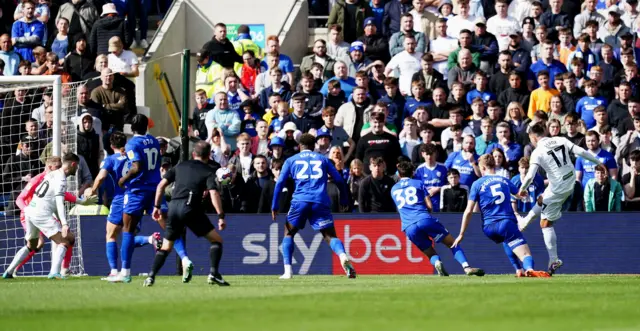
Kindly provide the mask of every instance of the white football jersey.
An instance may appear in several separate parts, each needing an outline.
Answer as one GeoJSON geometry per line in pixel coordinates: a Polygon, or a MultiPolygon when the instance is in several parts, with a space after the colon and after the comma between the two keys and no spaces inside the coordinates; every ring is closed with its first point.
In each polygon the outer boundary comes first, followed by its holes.
{"type": "Polygon", "coordinates": [[[25,216],[32,218],[47,218],[66,212],[63,210],[58,212],[56,205],[56,197],[60,196],[64,197],[67,187],[66,176],[61,168],[60,170],[53,171],[47,174],[35,191],[32,199],[29,205],[25,210],[25,216]]]}
{"type": "Polygon", "coordinates": [[[562,193],[573,190],[575,181],[575,174],[574,165],[571,159],[570,153],[575,155],[581,147],[577,146],[567,139],[563,137],[545,137],[539,141],[531,156],[530,163],[531,165],[535,164],[544,169],[549,180],[549,187],[553,192],[562,193]]]}

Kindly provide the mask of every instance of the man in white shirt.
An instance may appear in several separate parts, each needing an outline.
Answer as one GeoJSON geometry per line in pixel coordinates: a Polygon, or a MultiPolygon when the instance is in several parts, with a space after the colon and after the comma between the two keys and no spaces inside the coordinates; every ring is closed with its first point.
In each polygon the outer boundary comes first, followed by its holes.
{"type": "Polygon", "coordinates": [[[328,36],[328,41],[326,44],[326,54],[333,59],[338,60],[347,61],[349,58],[349,52],[350,44],[343,41],[341,37],[342,27],[336,24],[329,27],[328,36]]]}
{"type": "Polygon", "coordinates": [[[530,16],[532,5],[533,0],[515,0],[508,6],[508,10],[507,12],[508,16],[513,17],[518,22],[523,22],[525,18],[530,16]]]}
{"type": "Polygon", "coordinates": [[[108,68],[114,72],[119,73],[127,77],[136,77],[139,75],[137,54],[129,50],[124,50],[122,42],[120,38],[114,35],[109,41],[108,68]]]}
{"type": "Polygon", "coordinates": [[[423,53],[416,52],[416,39],[410,35],[406,35],[403,44],[405,50],[394,56],[387,65],[385,69],[385,75],[388,76],[397,69],[399,73],[399,86],[400,90],[403,95],[411,95],[411,80],[414,73],[421,70],[420,60],[423,53]]]}
{"type": "Polygon", "coordinates": [[[447,61],[450,54],[458,48],[458,40],[457,40],[446,35],[447,27],[447,19],[439,18],[436,22],[435,28],[436,32],[436,38],[430,41],[429,48],[434,58],[434,69],[442,74],[446,81],[448,72],[447,61]]]}
{"type": "Polygon", "coordinates": [[[574,19],[573,34],[574,38],[578,38],[582,34],[586,28],[586,23],[593,20],[597,21],[600,27],[606,23],[607,18],[601,14],[596,10],[597,0],[585,0],[584,5],[585,9],[578,15],[574,19]]]}
{"type": "Polygon", "coordinates": [[[496,0],[495,7],[497,14],[489,19],[486,24],[488,32],[494,34],[498,42],[499,50],[502,51],[508,49],[510,41],[510,35],[519,33],[521,29],[520,23],[514,18],[507,15],[507,9],[508,7],[507,0],[496,0]]]}
{"type": "Polygon", "coordinates": [[[457,39],[461,30],[466,29],[473,31],[475,26],[476,17],[470,14],[469,0],[462,0],[458,2],[458,9],[459,15],[455,16],[448,21],[447,35],[453,38],[457,39]]]}

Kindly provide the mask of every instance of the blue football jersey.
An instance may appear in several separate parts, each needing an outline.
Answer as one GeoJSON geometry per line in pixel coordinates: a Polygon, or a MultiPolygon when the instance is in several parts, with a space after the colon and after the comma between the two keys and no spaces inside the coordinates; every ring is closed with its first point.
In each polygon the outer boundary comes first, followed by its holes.
{"type": "Polygon", "coordinates": [[[117,153],[109,156],[103,161],[100,168],[106,170],[110,179],[115,185],[114,192],[114,196],[119,196],[124,194],[124,190],[117,184],[122,177],[128,172],[129,166],[127,156],[117,153]]]}
{"type": "Polygon", "coordinates": [[[140,162],[140,171],[136,176],[130,179],[126,186],[128,190],[134,191],[141,190],[154,192],[161,179],[160,170],[160,146],[158,140],[150,134],[144,135],[136,135],[127,142],[125,149],[129,164],[127,165],[130,167],[132,162],[140,162]]]}
{"type": "Polygon", "coordinates": [[[483,223],[485,225],[501,221],[507,219],[517,221],[511,205],[511,194],[518,194],[518,188],[510,181],[502,176],[494,175],[488,175],[480,178],[474,182],[471,188],[469,196],[469,200],[476,201],[479,205],[482,217],[483,223]]]}
{"type": "MultiPolygon", "coordinates": [[[[476,181],[477,177],[475,173],[473,166],[469,162],[469,161],[464,159],[461,151],[451,153],[445,163],[446,169],[455,169],[459,171],[460,175],[460,184],[469,187],[476,181]]],[[[474,155],[475,160],[479,160],[478,154],[474,155]]]]}
{"type": "MultiPolygon", "coordinates": [[[[518,199],[512,198],[512,202],[515,201],[517,202],[517,210],[522,213],[528,213],[532,209],[535,204],[538,197],[543,193],[545,189],[544,180],[540,175],[536,173],[534,179],[528,189],[529,196],[523,201],[518,199]]],[[[516,187],[520,187],[522,184],[522,179],[520,173],[511,179],[511,181],[516,187]]]]}
{"type": "Polygon", "coordinates": [[[581,118],[584,121],[587,128],[591,128],[597,124],[594,117],[594,111],[596,107],[601,106],[607,108],[607,102],[605,98],[599,96],[593,97],[586,96],[577,101],[575,108],[575,111],[581,118]]]}
{"type": "MultiPolygon", "coordinates": [[[[443,164],[438,164],[432,169],[427,166],[425,162],[416,169],[413,179],[421,181],[426,192],[427,197],[428,195],[428,189],[434,187],[441,187],[447,184],[447,169],[443,164]]],[[[440,211],[440,194],[436,194],[430,198],[433,207],[433,211],[436,212],[440,211]]]]}
{"type": "Polygon", "coordinates": [[[287,159],[284,164],[276,185],[272,202],[272,210],[277,210],[279,205],[279,195],[287,179],[292,178],[295,184],[295,189],[293,194],[292,201],[311,202],[317,203],[329,207],[332,205],[326,189],[329,174],[340,190],[341,203],[345,205],[349,202],[347,200],[346,189],[342,176],[331,163],[327,157],[315,152],[305,150],[287,159]]]}
{"type": "MultiPolygon", "coordinates": [[[[582,177],[581,184],[584,189],[587,183],[590,179],[595,178],[595,168],[596,164],[592,163],[591,161],[587,160],[582,157],[577,157],[575,165],[575,171],[582,171],[582,177]]],[[[596,155],[593,155],[600,160],[609,170],[618,168],[615,158],[611,153],[601,148],[596,155]]],[[[587,152],[592,154],[590,151],[587,152]]]]}
{"type": "Polygon", "coordinates": [[[401,225],[403,231],[409,226],[421,220],[431,218],[433,218],[426,207],[425,198],[428,194],[423,186],[423,184],[420,180],[405,178],[401,178],[399,182],[392,187],[391,194],[401,218],[401,225]]]}

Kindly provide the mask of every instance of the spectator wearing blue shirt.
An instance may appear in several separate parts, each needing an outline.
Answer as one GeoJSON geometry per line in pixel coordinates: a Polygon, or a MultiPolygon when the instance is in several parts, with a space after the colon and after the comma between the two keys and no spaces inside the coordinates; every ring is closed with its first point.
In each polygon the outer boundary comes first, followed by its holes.
{"type": "Polygon", "coordinates": [[[627,52],[632,52],[635,63],[640,63],[640,49],[634,46],[634,36],[631,32],[623,33],[619,39],[620,42],[619,47],[615,47],[615,45],[610,45],[614,47],[614,58],[621,61],[621,56],[624,51],[631,50],[627,52]]]}
{"type": "Polygon", "coordinates": [[[403,118],[408,118],[406,117],[412,116],[418,107],[428,107],[432,105],[432,101],[427,94],[424,81],[419,80],[411,82],[411,92],[412,96],[407,99],[403,111],[403,118]]]}
{"type": "Polygon", "coordinates": [[[497,148],[503,150],[507,164],[507,170],[511,173],[515,173],[518,166],[518,162],[523,156],[523,149],[521,145],[514,142],[511,136],[511,128],[508,122],[500,122],[496,128],[496,132],[497,142],[492,144],[487,147],[487,152],[493,150],[497,148]]]}
{"type": "Polygon", "coordinates": [[[475,89],[468,92],[467,95],[467,102],[470,106],[475,98],[480,97],[485,104],[491,100],[495,100],[497,99],[496,95],[492,93],[487,90],[488,80],[487,74],[480,70],[476,72],[474,79],[475,89]]]}
{"type": "MultiPolygon", "coordinates": [[[[536,173],[532,182],[528,189],[528,197],[523,200],[513,198],[511,199],[513,208],[516,212],[523,213],[528,213],[536,203],[537,198],[543,193],[545,188],[544,179],[540,175],[536,173]]],[[[519,174],[513,177],[511,181],[516,187],[520,187],[522,183],[522,179],[524,179],[529,169],[529,157],[523,157],[518,163],[518,168],[519,174]]]]}
{"type": "Polygon", "coordinates": [[[385,1],[383,0],[371,0],[369,4],[371,8],[373,15],[374,20],[374,24],[378,30],[379,31],[383,31],[383,23],[384,13],[385,1]]]}
{"type": "MultiPolygon", "coordinates": [[[[271,53],[275,52],[279,54],[279,67],[288,77],[290,82],[294,82],[294,78],[293,74],[295,71],[294,65],[292,60],[289,56],[280,53],[280,46],[278,36],[272,35],[267,38],[266,45],[266,53],[271,53]]],[[[269,69],[267,64],[264,60],[261,63],[261,67],[265,70],[269,69]]]]}
{"type": "Polygon", "coordinates": [[[388,108],[389,114],[387,120],[394,123],[398,127],[400,126],[403,116],[403,112],[406,102],[406,98],[402,96],[399,92],[398,85],[398,79],[394,77],[387,77],[384,81],[384,87],[386,94],[379,99],[380,102],[386,103],[388,108]]]}
{"type": "Polygon", "coordinates": [[[14,46],[17,53],[25,60],[31,62],[35,62],[35,58],[33,55],[33,48],[37,46],[42,46],[45,38],[45,25],[34,17],[35,9],[35,4],[31,1],[23,2],[23,17],[15,22],[12,27],[11,41],[14,46]]]}
{"type": "Polygon", "coordinates": [[[4,61],[5,67],[3,73],[4,76],[11,76],[19,74],[18,68],[21,59],[19,54],[14,51],[10,37],[7,33],[0,36],[0,59],[4,61]]]}
{"type": "Polygon", "coordinates": [[[588,80],[583,84],[587,95],[579,100],[576,105],[575,111],[580,117],[584,122],[587,128],[592,128],[596,123],[594,116],[594,112],[596,108],[601,107],[605,108],[608,106],[607,101],[604,97],[596,95],[598,94],[597,82],[593,80],[588,80]]]}
{"type": "Polygon", "coordinates": [[[460,174],[460,184],[470,187],[481,175],[477,162],[479,157],[475,152],[475,141],[474,137],[470,135],[466,135],[463,139],[462,150],[460,151],[451,153],[445,163],[446,169],[456,169],[460,174]]]}
{"type": "MultiPolygon", "coordinates": [[[[585,142],[588,152],[600,160],[607,168],[612,179],[617,179],[618,173],[618,167],[614,156],[609,152],[600,148],[599,134],[594,131],[588,131],[585,136],[585,142]]],[[[595,176],[595,170],[596,164],[582,157],[578,157],[575,164],[576,176],[576,180],[580,182],[583,188],[586,186],[587,182],[595,176]]]]}
{"type": "Polygon", "coordinates": [[[238,77],[234,75],[230,75],[225,78],[225,89],[227,94],[228,104],[229,110],[240,111],[239,114],[242,113],[240,106],[242,102],[250,99],[246,92],[239,88],[240,83],[238,77]]]}
{"type": "Polygon", "coordinates": [[[345,62],[341,61],[336,61],[334,68],[334,72],[335,76],[325,82],[320,91],[326,98],[329,91],[329,82],[336,80],[340,82],[341,89],[345,94],[345,98],[349,98],[352,94],[353,90],[357,85],[354,77],[348,77],[348,68],[345,62]]]}
{"type": "Polygon", "coordinates": [[[542,43],[540,51],[540,58],[538,61],[531,65],[529,76],[529,80],[534,81],[534,88],[538,88],[539,84],[534,77],[537,77],[537,74],[545,69],[549,74],[549,81],[554,83],[556,75],[561,74],[567,72],[567,68],[563,63],[559,61],[554,59],[554,54],[555,46],[551,40],[547,40],[542,43]]]}

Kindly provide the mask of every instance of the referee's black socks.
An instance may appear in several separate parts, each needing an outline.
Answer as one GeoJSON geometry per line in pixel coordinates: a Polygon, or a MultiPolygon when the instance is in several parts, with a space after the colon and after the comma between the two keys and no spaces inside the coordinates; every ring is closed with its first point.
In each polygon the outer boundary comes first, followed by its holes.
{"type": "Polygon", "coordinates": [[[211,244],[209,253],[210,255],[210,263],[211,267],[210,270],[210,274],[214,276],[218,276],[219,274],[219,266],[221,258],[223,252],[223,248],[222,243],[216,242],[215,242],[211,244]]]}
{"type": "Polygon", "coordinates": [[[149,272],[149,277],[150,277],[154,278],[159,271],[165,263],[166,259],[170,252],[168,251],[162,250],[158,250],[155,255],[155,257],[152,265],[152,269],[150,273],[149,272]]]}

